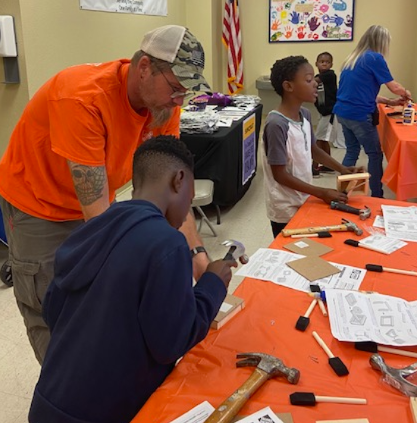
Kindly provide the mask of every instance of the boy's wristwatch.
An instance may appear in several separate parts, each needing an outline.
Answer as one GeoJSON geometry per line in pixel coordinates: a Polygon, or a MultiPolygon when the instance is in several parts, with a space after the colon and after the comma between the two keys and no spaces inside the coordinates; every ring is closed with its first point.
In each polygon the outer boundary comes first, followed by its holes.
{"type": "Polygon", "coordinates": [[[196,255],[200,253],[205,253],[207,256],[207,252],[206,249],[202,246],[196,246],[190,250],[191,256],[192,258],[196,255]]]}

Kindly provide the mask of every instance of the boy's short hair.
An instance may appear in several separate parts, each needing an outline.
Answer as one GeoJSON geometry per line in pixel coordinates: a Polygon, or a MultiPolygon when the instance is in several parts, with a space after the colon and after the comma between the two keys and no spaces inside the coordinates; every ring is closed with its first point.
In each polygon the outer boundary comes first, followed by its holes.
{"type": "Polygon", "coordinates": [[[283,96],[283,81],[292,81],[295,77],[298,70],[302,65],[308,64],[308,60],[303,56],[288,56],[288,57],[278,60],[274,64],[271,69],[271,74],[270,78],[272,86],[278,95],[283,96]]]}
{"type": "Polygon", "coordinates": [[[320,53],[317,57],[316,61],[318,61],[319,60],[321,56],[329,56],[332,62],[333,62],[333,58],[332,54],[331,54],[328,52],[324,52],[320,53]]]}
{"type": "Polygon", "coordinates": [[[166,172],[170,170],[185,166],[192,174],[194,170],[194,162],[192,153],[188,149],[184,142],[173,136],[169,135],[162,135],[149,139],[139,146],[134,155],[133,162],[133,179],[132,177],[133,189],[145,181],[150,179],[154,180],[159,178],[166,172]]]}

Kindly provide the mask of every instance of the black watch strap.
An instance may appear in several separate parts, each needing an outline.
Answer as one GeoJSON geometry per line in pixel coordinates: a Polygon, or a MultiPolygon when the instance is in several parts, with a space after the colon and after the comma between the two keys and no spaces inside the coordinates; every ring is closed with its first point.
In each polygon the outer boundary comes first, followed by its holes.
{"type": "Polygon", "coordinates": [[[207,254],[207,253],[206,249],[202,246],[198,246],[196,247],[195,247],[190,250],[191,256],[192,257],[200,253],[204,253],[207,254]]]}

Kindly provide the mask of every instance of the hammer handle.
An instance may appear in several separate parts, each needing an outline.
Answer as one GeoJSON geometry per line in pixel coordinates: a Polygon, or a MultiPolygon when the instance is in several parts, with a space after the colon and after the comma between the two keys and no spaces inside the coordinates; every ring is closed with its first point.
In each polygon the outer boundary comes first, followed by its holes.
{"type": "Polygon", "coordinates": [[[215,410],[204,423],[230,423],[253,393],[268,379],[268,374],[263,370],[256,368],[252,374],[240,388],[239,388],[215,410]]]}
{"type": "Polygon", "coordinates": [[[236,248],[236,246],[232,245],[229,249],[229,250],[223,259],[224,260],[235,260],[233,253],[235,252],[236,248]]]}
{"type": "Polygon", "coordinates": [[[298,234],[308,234],[321,232],[325,231],[329,232],[334,231],[348,231],[347,225],[343,224],[339,224],[341,225],[326,226],[310,227],[303,228],[289,229],[283,229],[281,233],[285,237],[298,234]]]}
{"type": "Polygon", "coordinates": [[[223,260],[227,261],[231,260],[235,260],[233,256],[233,253],[229,252],[228,252],[223,259],[223,260]]]}
{"type": "Polygon", "coordinates": [[[415,397],[410,397],[410,407],[414,423],[417,423],[417,398],[415,397]]]}
{"type": "Polygon", "coordinates": [[[335,201],[332,201],[330,205],[331,209],[348,212],[353,214],[360,215],[361,209],[355,208],[346,204],[335,201]]]}

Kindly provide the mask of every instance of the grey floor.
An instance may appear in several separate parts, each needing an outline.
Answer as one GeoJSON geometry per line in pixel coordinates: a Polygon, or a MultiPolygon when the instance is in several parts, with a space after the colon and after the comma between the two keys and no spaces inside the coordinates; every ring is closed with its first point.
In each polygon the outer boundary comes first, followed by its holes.
{"type": "MultiPolygon", "coordinates": [[[[24,325],[15,303],[12,289],[7,287],[0,282],[0,406],[0,423],[22,423],[27,422],[27,414],[35,384],[39,375],[39,367],[27,339],[24,325]]],[[[202,224],[201,233],[205,246],[213,259],[222,258],[227,250],[220,243],[227,239],[235,239],[240,241],[245,245],[249,255],[253,253],[259,248],[269,246],[273,239],[269,222],[266,218],[262,180],[263,176],[262,168],[258,167],[257,174],[245,196],[234,206],[227,209],[222,209],[220,226],[215,225],[218,235],[214,237],[206,224],[202,224]]],[[[336,175],[327,174],[313,180],[315,185],[334,188],[336,184],[336,175]]],[[[216,216],[214,207],[208,206],[204,208],[211,221],[215,224],[216,216]]],[[[241,281],[240,277],[234,276],[229,288],[231,294],[241,281]]],[[[332,155],[339,160],[343,158],[344,150],[332,148],[332,155]]],[[[392,192],[385,188],[385,197],[390,198],[395,198],[392,192]]],[[[362,154],[358,165],[366,165],[366,157],[362,154]]],[[[8,251],[0,245],[0,260],[8,251]]],[[[129,197],[130,193],[126,191],[125,198],[129,197]]]]}

